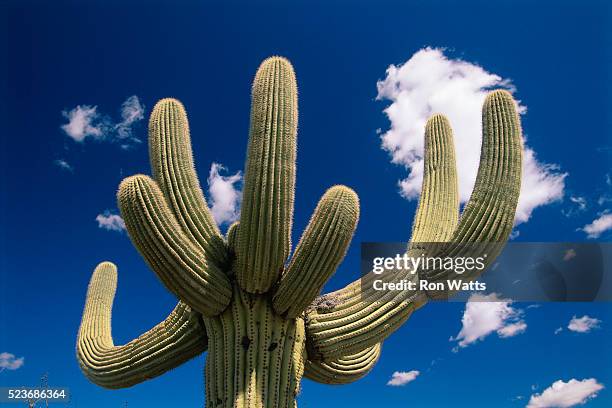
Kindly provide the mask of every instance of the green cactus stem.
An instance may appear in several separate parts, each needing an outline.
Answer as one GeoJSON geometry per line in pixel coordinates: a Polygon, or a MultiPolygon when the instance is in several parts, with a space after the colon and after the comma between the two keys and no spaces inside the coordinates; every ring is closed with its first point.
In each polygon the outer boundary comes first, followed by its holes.
{"type": "Polygon", "coordinates": [[[285,59],[276,57],[264,61],[258,70],[253,84],[250,132],[240,219],[240,227],[237,238],[237,278],[242,288],[251,293],[266,293],[280,276],[290,251],[294,201],[297,119],[297,88],[294,71],[290,63],[285,59]]]}
{"type": "MultiPolygon", "coordinates": [[[[130,239],[165,287],[178,298],[177,306],[163,322],[124,346],[114,346],[111,334],[111,310],[117,282],[117,268],[110,262],[99,263],[91,279],[77,341],[77,358],[83,372],[92,382],[107,388],[129,387],[159,375],[206,351],[206,403],[208,407],[295,407],[302,377],[328,384],[346,384],[365,376],[379,360],[382,342],[435,293],[374,292],[367,284],[374,278],[372,273],[340,290],[316,297],[344,258],[359,218],[359,198],[349,187],[332,186],[320,200],[292,256],[290,242],[294,196],[297,122],[297,86],[292,65],[282,57],[266,58],[258,70],[253,84],[250,132],[241,215],[223,238],[208,208],[194,168],[187,116],[181,103],[173,99],[161,99],[152,111],[149,129],[150,156],[153,178],[143,175],[130,176],[120,184],[117,199],[130,239]]],[[[511,230],[520,186],[521,170],[521,139],[519,119],[511,95],[497,90],[488,96],[483,108],[483,140],[481,161],[474,191],[459,221],[454,147],[450,125],[442,115],[434,115],[427,124],[423,189],[413,227],[413,242],[448,242],[448,251],[460,251],[453,245],[468,242],[505,242],[511,230]]],[[[431,280],[442,279],[441,271],[421,271],[431,280]]]]}

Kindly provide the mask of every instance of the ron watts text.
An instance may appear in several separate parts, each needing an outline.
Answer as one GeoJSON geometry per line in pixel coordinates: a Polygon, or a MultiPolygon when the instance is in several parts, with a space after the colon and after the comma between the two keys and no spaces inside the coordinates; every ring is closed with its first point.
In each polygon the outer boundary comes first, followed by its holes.
{"type": "Polygon", "coordinates": [[[386,282],[382,280],[375,280],[373,283],[373,288],[378,291],[426,291],[457,291],[461,290],[466,291],[486,291],[486,283],[475,280],[473,281],[465,281],[457,279],[451,279],[440,282],[432,282],[422,279],[417,281],[403,280],[396,282],[386,282]]]}

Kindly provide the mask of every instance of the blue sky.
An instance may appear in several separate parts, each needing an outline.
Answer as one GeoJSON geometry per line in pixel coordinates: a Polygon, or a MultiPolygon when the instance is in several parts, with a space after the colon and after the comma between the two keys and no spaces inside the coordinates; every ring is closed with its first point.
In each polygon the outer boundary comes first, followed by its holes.
{"type": "MultiPolygon", "coordinates": [[[[77,368],[74,346],[88,280],[96,263],[108,259],[119,266],[119,286],[114,308],[113,329],[116,344],[132,339],[165,317],[175,302],[139,256],[125,233],[100,228],[96,216],[116,210],[115,191],[122,178],[135,173],[149,173],[146,139],[146,119],[157,99],[171,96],[180,99],[189,111],[196,165],[204,185],[213,162],[225,165],[225,177],[243,170],[247,140],[250,84],[261,59],[280,54],[292,60],[298,79],[300,112],[294,241],[298,239],[323,191],[334,183],[354,187],[361,199],[361,220],[345,262],[327,286],[334,289],[358,277],[360,241],[407,241],[417,201],[403,197],[398,182],[407,178],[407,162],[391,163],[391,152],[381,147],[381,136],[397,125],[383,111],[395,101],[378,97],[377,82],[388,78],[387,67],[399,66],[427,47],[439,48],[448,62],[461,59],[511,82],[522,105],[528,108],[522,119],[527,140],[546,174],[565,174],[561,194],[534,209],[529,218],[517,226],[519,241],[609,241],[612,234],[601,222],[590,239],[585,227],[612,210],[610,115],[610,9],[605,1],[475,2],[432,1],[428,2],[371,1],[281,2],[101,2],[3,2],[0,7],[3,62],[0,66],[0,119],[4,126],[0,141],[0,351],[24,358],[22,367],[0,371],[0,385],[32,384],[47,371],[52,385],[70,386],[74,395],[73,407],[120,407],[127,400],[130,407],[177,405],[196,406],[203,404],[203,356],[159,378],[126,390],[108,391],[89,383],[77,368]],[[107,139],[75,141],[60,127],[69,121],[63,114],[81,106],[95,107],[107,139]],[[122,103],[135,94],[145,119],[129,121],[121,116],[122,103]],[[123,122],[132,136],[115,143],[123,122]],[[72,169],[57,165],[63,159],[72,169]]],[[[587,403],[590,407],[608,406],[612,400],[610,304],[543,304],[537,308],[511,304],[522,311],[527,330],[506,339],[493,333],[453,354],[456,343],[448,340],[461,332],[465,303],[427,304],[384,344],[382,359],[367,377],[352,385],[333,387],[302,381],[301,407],[394,405],[423,407],[470,406],[521,407],[556,381],[595,379],[606,387],[587,403]],[[581,333],[566,328],[573,316],[598,318],[600,327],[581,333]],[[394,371],[421,373],[402,388],[386,386],[394,371]]]]}

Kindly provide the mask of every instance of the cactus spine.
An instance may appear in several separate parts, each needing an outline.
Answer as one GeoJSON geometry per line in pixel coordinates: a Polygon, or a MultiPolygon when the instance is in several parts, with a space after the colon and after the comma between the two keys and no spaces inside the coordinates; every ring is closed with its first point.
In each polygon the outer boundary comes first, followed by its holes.
{"type": "MultiPolygon", "coordinates": [[[[262,62],[253,83],[250,133],[240,222],[231,225],[224,239],[214,222],[195,173],[186,113],[181,103],[173,99],[160,100],[151,114],[149,133],[150,156],[153,178],[138,174],[124,180],[118,189],[118,202],[132,242],[166,288],[180,300],[168,318],[127,345],[114,346],[111,335],[111,312],[117,279],[116,267],[108,261],[97,265],[90,282],[77,343],[77,357],[84,374],[94,383],[109,388],[128,387],[159,375],[208,350],[206,366],[206,402],[209,407],[294,407],[301,377],[328,384],[345,384],[359,379],[373,367],[380,355],[382,341],[428,300],[428,294],[381,293],[365,288],[357,280],[341,290],[316,298],[324,284],[342,261],[359,218],[359,200],[350,188],[336,185],[324,194],[288,263],[294,196],[297,119],[297,87],[292,66],[285,58],[273,57],[262,62]]],[[[413,239],[454,243],[469,242],[505,242],[511,230],[520,186],[521,152],[520,122],[511,95],[497,90],[489,95],[483,107],[483,142],[481,163],[473,195],[458,221],[457,180],[451,126],[442,115],[433,115],[426,127],[425,175],[423,190],[413,228],[413,239]]]]}

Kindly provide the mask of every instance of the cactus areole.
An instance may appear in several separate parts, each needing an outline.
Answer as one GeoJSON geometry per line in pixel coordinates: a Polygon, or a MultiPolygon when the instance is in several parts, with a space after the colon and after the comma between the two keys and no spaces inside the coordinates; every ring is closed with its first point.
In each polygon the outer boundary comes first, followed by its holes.
{"type": "MultiPolygon", "coordinates": [[[[125,345],[115,346],[111,334],[111,310],[117,282],[117,268],[110,262],[101,262],[95,269],[90,282],[77,342],[77,356],[81,369],[92,382],[107,388],[129,387],[159,375],[208,350],[205,370],[207,407],[295,407],[302,376],[326,384],[345,384],[363,377],[379,359],[382,342],[431,297],[427,293],[383,292],[364,287],[360,279],[331,294],[317,296],[343,259],[359,218],[359,199],[353,190],[344,186],[333,186],[322,196],[290,260],[296,160],[296,142],[298,111],[296,78],[291,64],[282,57],[271,57],[260,65],[253,83],[249,141],[240,219],[222,236],[205,201],[194,168],[187,115],[180,101],[165,98],[155,105],[149,122],[149,145],[152,176],[138,175],[126,178],[118,187],[118,203],[132,242],[167,289],[177,297],[179,303],[165,320],[125,345]]],[[[487,97],[483,109],[483,140],[479,170],[472,197],[459,218],[456,168],[451,126],[443,115],[433,115],[425,129],[425,167],[422,192],[412,231],[413,241],[446,242],[505,242],[511,231],[520,188],[522,147],[520,123],[511,94],[496,90],[487,97]]]]}

